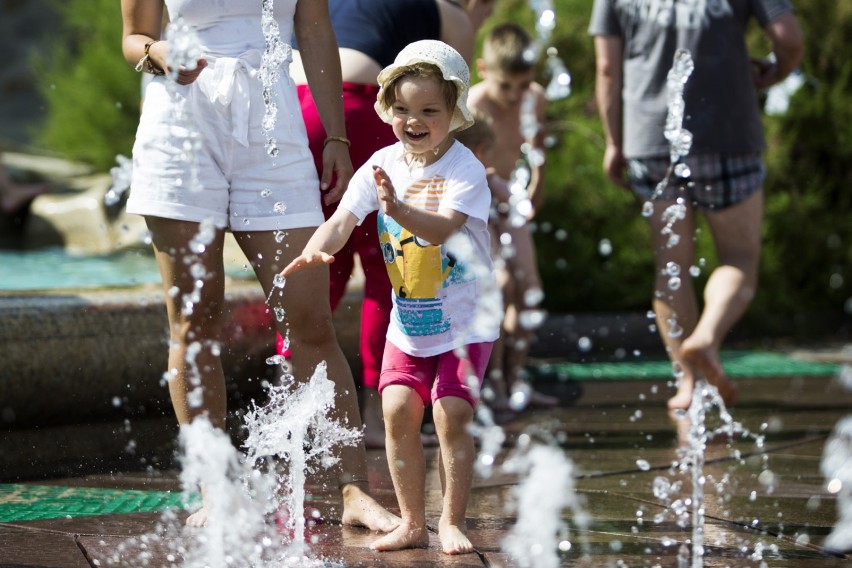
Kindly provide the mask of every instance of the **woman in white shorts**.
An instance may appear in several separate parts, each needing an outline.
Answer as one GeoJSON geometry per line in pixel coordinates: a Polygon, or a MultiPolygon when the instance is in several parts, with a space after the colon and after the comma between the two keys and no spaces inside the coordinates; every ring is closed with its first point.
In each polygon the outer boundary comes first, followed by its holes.
{"type": "MultiPolygon", "coordinates": [[[[204,414],[216,428],[224,429],[226,413],[225,381],[219,354],[223,322],[224,288],[223,244],[225,230],[232,231],[268,296],[274,288],[274,276],[300,252],[324,217],[320,205],[321,189],[329,203],[340,198],[352,173],[343,118],[341,76],[336,44],[325,1],[278,0],[274,15],[285,60],[277,69],[278,81],[261,82],[262,56],[267,45],[261,20],[261,3],[256,0],[122,0],[124,56],[132,65],[155,76],[146,89],[133,157],[133,175],[127,211],[145,216],[164,285],[170,329],[169,392],[180,425],[204,414]],[[289,39],[295,30],[325,129],[329,134],[324,146],[322,178],[318,177],[308,145],[294,84],[288,72],[289,39]],[[165,7],[172,22],[187,26],[197,35],[202,52],[194,63],[175,69],[168,68],[169,41],[159,39],[165,7]],[[268,107],[265,98],[277,107],[274,128],[263,129],[268,107]]],[[[270,307],[287,315],[279,331],[291,339],[293,374],[305,380],[324,359],[338,396],[333,412],[351,427],[361,427],[352,374],[337,341],[328,304],[328,270],[307,270],[287,280],[285,293],[271,294],[270,307]]],[[[343,522],[385,531],[393,530],[398,520],[368,496],[365,446],[342,448],[343,522]]],[[[204,525],[207,517],[206,506],[186,520],[189,525],[204,525]]]]}

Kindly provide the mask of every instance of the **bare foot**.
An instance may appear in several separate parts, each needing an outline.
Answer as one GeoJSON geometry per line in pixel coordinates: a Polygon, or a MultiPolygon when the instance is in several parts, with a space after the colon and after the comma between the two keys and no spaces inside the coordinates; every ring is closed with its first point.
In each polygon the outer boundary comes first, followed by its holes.
{"type": "Polygon", "coordinates": [[[370,495],[362,489],[355,483],[348,483],[342,489],[344,510],[341,521],[345,525],[365,527],[373,531],[388,532],[392,531],[400,525],[400,518],[386,510],[370,495]]]}
{"type": "Polygon", "coordinates": [[[466,535],[457,525],[449,524],[441,524],[439,527],[439,535],[443,552],[447,554],[466,554],[474,551],[473,545],[466,535]]]}
{"type": "Polygon", "coordinates": [[[429,537],[428,532],[425,526],[418,527],[413,525],[407,524],[400,525],[392,532],[377,540],[371,544],[371,549],[378,551],[387,551],[400,550],[412,548],[428,548],[429,542],[429,537]]]}
{"type": "Polygon", "coordinates": [[[668,400],[667,405],[669,410],[688,409],[691,403],[694,386],[693,378],[681,377],[677,381],[677,385],[678,389],[676,394],[668,400]]]}
{"type": "Polygon", "coordinates": [[[528,407],[535,408],[552,408],[558,406],[559,402],[558,398],[542,393],[531,388],[529,396],[528,407]]]}
{"type": "Polygon", "coordinates": [[[708,347],[700,346],[692,347],[688,338],[681,346],[680,354],[684,364],[690,367],[694,373],[702,375],[708,383],[713,385],[717,388],[724,403],[729,406],[736,403],[738,396],[738,389],[735,384],[728,379],[725,373],[717,354],[708,347]]]}
{"type": "Polygon", "coordinates": [[[208,515],[206,507],[202,507],[197,511],[188,516],[186,520],[186,525],[192,527],[201,528],[206,526],[208,522],[208,515]]]}

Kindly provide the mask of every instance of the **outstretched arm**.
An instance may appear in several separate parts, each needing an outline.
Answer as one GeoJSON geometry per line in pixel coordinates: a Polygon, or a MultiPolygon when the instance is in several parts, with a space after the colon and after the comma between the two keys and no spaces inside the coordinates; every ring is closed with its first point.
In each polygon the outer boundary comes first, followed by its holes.
{"type": "Polygon", "coordinates": [[[318,228],[309,240],[301,254],[290,263],[282,270],[281,275],[286,276],[297,271],[320,264],[331,264],[334,260],[334,255],[345,245],[358,221],[356,216],[344,208],[338,208],[332,216],[318,228]]]}
{"type": "Polygon", "coordinates": [[[804,50],[803,37],[798,21],[793,13],[788,12],[771,21],[765,29],[773,44],[774,62],[764,59],[752,59],[755,70],[754,77],[755,85],[759,88],[767,88],[784,80],[800,64],[804,50]]]}
{"type": "Polygon", "coordinates": [[[436,212],[429,211],[417,208],[397,198],[395,190],[389,178],[384,170],[377,166],[373,166],[373,173],[382,210],[414,235],[423,239],[432,244],[442,244],[460,228],[468,218],[466,214],[450,209],[441,209],[436,212]]]}
{"type": "Polygon", "coordinates": [[[626,162],[623,153],[622,113],[623,51],[623,39],[617,36],[595,36],[594,40],[596,59],[596,80],[595,91],[598,108],[604,127],[606,138],[606,147],[603,166],[606,174],[613,182],[625,188],[630,188],[625,178],[626,162]]]}

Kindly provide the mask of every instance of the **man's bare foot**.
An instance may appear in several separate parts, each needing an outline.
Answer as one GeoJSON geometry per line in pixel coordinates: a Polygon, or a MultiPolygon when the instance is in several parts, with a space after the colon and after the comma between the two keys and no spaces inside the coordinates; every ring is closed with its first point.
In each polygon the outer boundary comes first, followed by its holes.
{"type": "Polygon", "coordinates": [[[197,511],[188,516],[186,520],[186,525],[192,527],[201,528],[206,526],[208,522],[208,515],[206,507],[202,507],[197,511]]]}
{"type": "Polygon", "coordinates": [[[439,526],[439,535],[443,552],[447,554],[466,554],[474,551],[474,546],[458,525],[450,524],[445,524],[441,523],[439,526]]]}
{"type": "Polygon", "coordinates": [[[354,482],[343,485],[343,513],[341,521],[345,525],[365,527],[373,531],[388,532],[392,531],[400,525],[400,518],[386,510],[370,495],[354,482]]]}
{"type": "Polygon", "coordinates": [[[688,338],[681,347],[680,354],[683,361],[696,375],[703,376],[706,381],[717,388],[724,403],[729,406],[736,403],[738,396],[738,389],[735,384],[728,379],[725,373],[717,354],[707,346],[692,347],[688,338]]]}
{"type": "Polygon", "coordinates": [[[371,549],[378,551],[387,551],[400,550],[412,548],[427,548],[429,544],[429,537],[428,532],[425,526],[416,526],[409,524],[401,524],[394,530],[371,544],[371,549]]]}
{"type": "Polygon", "coordinates": [[[694,386],[693,378],[681,377],[677,381],[677,391],[675,395],[668,400],[667,405],[669,410],[688,409],[691,403],[694,386]]]}

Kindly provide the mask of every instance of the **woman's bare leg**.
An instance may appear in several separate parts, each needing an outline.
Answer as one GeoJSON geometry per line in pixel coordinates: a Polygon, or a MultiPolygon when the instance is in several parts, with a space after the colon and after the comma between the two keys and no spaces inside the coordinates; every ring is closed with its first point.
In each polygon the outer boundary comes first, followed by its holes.
{"type": "Polygon", "coordinates": [[[681,355],[687,365],[717,387],[726,403],[735,403],[737,394],[735,385],[728,380],[722,367],[719,354],[726,335],[745,312],[753,299],[756,290],[761,246],[760,237],[763,212],[763,193],[759,191],[741,203],[715,212],[708,213],[706,217],[715,243],[719,265],[711,274],[704,289],[704,307],[694,331],[681,344],[681,355]]]}
{"type": "MultiPolygon", "coordinates": [[[[200,224],[147,216],[146,221],[151,234],[157,262],[161,274],[169,323],[170,339],[168,362],[168,387],[177,419],[180,425],[190,424],[197,416],[206,416],[214,427],[225,430],[226,400],[225,380],[218,349],[223,324],[224,272],[222,257],[224,232],[217,231],[202,253],[192,252],[189,242],[197,237],[200,224]],[[196,289],[199,274],[204,285],[196,289]]],[[[206,504],[187,519],[187,525],[202,526],[207,522],[206,504]]]]}

